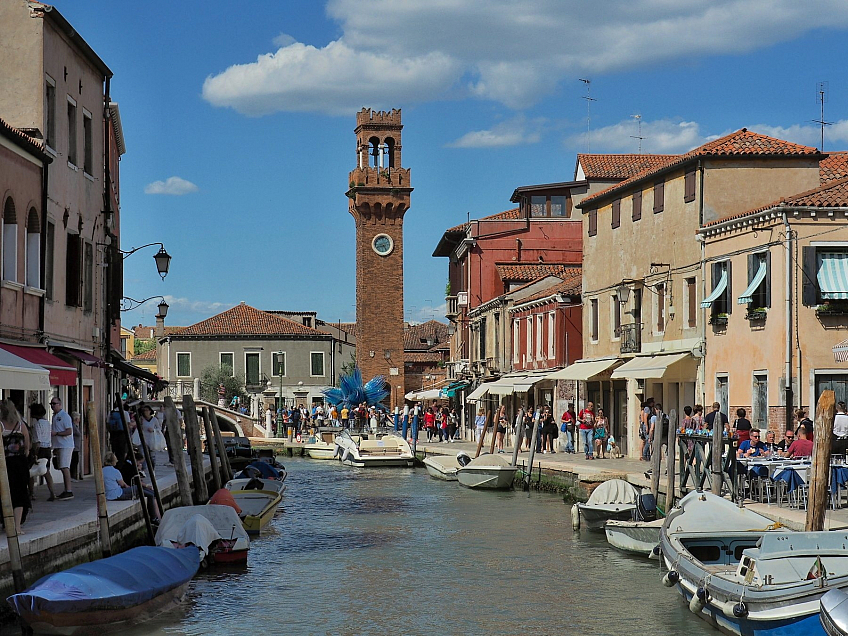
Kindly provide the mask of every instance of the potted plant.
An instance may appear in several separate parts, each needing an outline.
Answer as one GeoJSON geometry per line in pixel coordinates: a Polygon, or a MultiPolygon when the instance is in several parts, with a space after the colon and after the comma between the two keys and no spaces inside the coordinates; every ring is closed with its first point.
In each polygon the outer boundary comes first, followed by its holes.
{"type": "Polygon", "coordinates": [[[727,326],[728,321],[728,313],[717,313],[710,316],[709,324],[719,327],[727,326]]]}
{"type": "Polygon", "coordinates": [[[746,319],[750,321],[761,321],[766,319],[767,313],[767,308],[763,307],[756,307],[752,308],[749,308],[746,314],[746,319]]]}
{"type": "Polygon", "coordinates": [[[816,308],[816,313],[819,315],[841,315],[848,314],[848,301],[844,300],[827,300],[816,308]]]}

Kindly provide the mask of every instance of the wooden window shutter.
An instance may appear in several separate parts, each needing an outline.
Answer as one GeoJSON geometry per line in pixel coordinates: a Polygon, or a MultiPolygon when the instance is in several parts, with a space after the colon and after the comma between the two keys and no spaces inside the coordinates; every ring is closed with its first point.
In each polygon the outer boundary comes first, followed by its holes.
{"type": "Polygon", "coordinates": [[[655,214],[663,211],[664,207],[664,181],[659,181],[654,184],[654,200],[653,211],[655,214]]]}
{"type": "Polygon", "coordinates": [[[732,291],[732,260],[726,260],[727,281],[727,285],[725,293],[726,303],[726,313],[731,314],[734,302],[734,299],[732,291]]]}
{"type": "Polygon", "coordinates": [[[811,246],[803,246],[802,251],[803,270],[801,274],[802,280],[802,303],[806,306],[812,306],[817,305],[817,273],[816,248],[811,246]]]}
{"type": "Polygon", "coordinates": [[[69,306],[79,306],[81,293],[81,240],[79,234],[67,234],[66,263],[66,297],[65,304],[69,306]]]}
{"type": "Polygon", "coordinates": [[[589,210],[589,223],[588,232],[589,236],[595,236],[597,233],[597,209],[589,210]]]}
{"type": "Polygon", "coordinates": [[[766,271],[766,275],[764,281],[763,280],[764,289],[765,307],[771,307],[771,288],[770,284],[771,280],[771,252],[770,250],[765,253],[766,271]]]}
{"type": "Polygon", "coordinates": [[[611,227],[614,229],[620,227],[620,206],[621,200],[617,199],[613,201],[612,207],[611,222],[611,227]]]}
{"type": "Polygon", "coordinates": [[[641,219],[642,209],[642,191],[638,190],[632,194],[632,221],[637,221],[641,219]]]}
{"type": "Polygon", "coordinates": [[[694,169],[693,169],[685,173],[685,184],[684,202],[691,202],[695,200],[695,181],[696,173],[694,169]]]}

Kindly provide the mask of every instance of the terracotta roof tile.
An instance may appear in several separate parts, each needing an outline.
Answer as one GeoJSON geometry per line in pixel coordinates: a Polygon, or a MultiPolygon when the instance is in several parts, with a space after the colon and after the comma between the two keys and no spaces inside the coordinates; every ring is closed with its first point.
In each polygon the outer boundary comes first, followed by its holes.
{"type": "Polygon", "coordinates": [[[448,325],[434,320],[431,320],[420,324],[412,325],[407,325],[404,331],[404,351],[427,351],[434,345],[448,341],[448,325]],[[426,344],[428,339],[433,340],[433,345],[426,344]]]}
{"type": "MultiPolygon", "coordinates": [[[[137,339],[149,339],[155,337],[155,327],[145,326],[139,325],[131,329],[137,339]]],[[[166,326],[164,328],[164,336],[173,335],[182,331],[186,327],[180,326],[166,326]]]]}
{"type": "MultiPolygon", "coordinates": [[[[487,221],[494,220],[511,220],[520,218],[520,208],[515,208],[498,213],[475,220],[487,221]]],[[[457,233],[466,231],[470,223],[464,223],[445,230],[445,234],[452,233],[457,233]]]]}
{"type": "Polygon", "coordinates": [[[848,176],[848,151],[840,151],[838,152],[832,152],[819,162],[820,183],[825,184],[848,176]]]}
{"type": "Polygon", "coordinates": [[[130,361],[156,362],[156,348],[154,348],[139,354],[133,356],[130,361]]]}
{"type": "Polygon", "coordinates": [[[693,159],[707,157],[762,156],[814,156],[820,154],[816,148],[801,145],[760,134],[743,128],[735,132],[702,145],[690,151],[645,170],[621,182],[583,199],[577,206],[584,210],[588,209],[588,204],[604,198],[617,191],[624,191],[630,186],[658,172],[677,165],[681,165],[693,159]]]}
{"type": "Polygon", "coordinates": [[[268,336],[291,335],[314,336],[327,336],[323,332],[302,325],[286,318],[257,309],[245,304],[240,304],[234,307],[208,319],[184,328],[177,336],[209,336],[232,335],[255,335],[268,336]]]}
{"type": "Polygon", "coordinates": [[[53,160],[46,152],[43,142],[28,135],[21,130],[10,125],[0,117],[0,134],[15,143],[19,146],[38,156],[39,158],[49,162],[53,160]]]}
{"type": "Polygon", "coordinates": [[[818,207],[823,208],[840,207],[848,207],[848,177],[843,177],[807,191],[777,200],[769,204],[729,217],[721,219],[706,224],[702,227],[709,227],[721,224],[731,220],[739,219],[766,211],[779,206],[794,207],[818,207]]]}
{"type": "Polygon", "coordinates": [[[640,154],[577,154],[578,161],[587,179],[611,179],[622,180],[633,176],[645,170],[663,165],[668,161],[679,157],[681,155],[640,154]]]}
{"type": "Polygon", "coordinates": [[[436,364],[444,360],[443,355],[439,353],[421,352],[416,352],[404,351],[404,363],[431,363],[436,364]]]}
{"type": "Polygon", "coordinates": [[[547,288],[520,300],[517,304],[527,303],[556,294],[562,294],[566,296],[580,296],[582,291],[582,276],[578,269],[577,273],[570,271],[562,281],[547,288]]]}
{"type": "Polygon", "coordinates": [[[501,279],[505,281],[522,282],[531,282],[543,277],[551,275],[562,277],[567,275],[570,276],[575,272],[579,273],[581,269],[572,265],[541,263],[496,263],[496,268],[501,279]]]}

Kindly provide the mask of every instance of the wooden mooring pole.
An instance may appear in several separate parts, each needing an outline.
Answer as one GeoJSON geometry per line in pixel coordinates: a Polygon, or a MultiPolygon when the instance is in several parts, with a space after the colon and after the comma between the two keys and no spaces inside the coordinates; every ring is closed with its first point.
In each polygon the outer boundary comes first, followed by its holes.
{"type": "Polygon", "coordinates": [[[835,394],[833,390],[824,390],[819,398],[816,409],[816,417],[814,425],[814,441],[813,458],[810,476],[807,513],[805,527],[807,532],[824,530],[825,516],[828,500],[828,486],[831,469],[830,464],[832,448],[833,428],[835,416],[835,394]]]}
{"type": "Polygon", "coordinates": [[[676,440],[677,432],[677,411],[673,408],[669,414],[669,428],[667,442],[667,478],[665,507],[666,515],[673,506],[675,500],[676,478],[676,454],[677,444],[676,440]]]}
{"type": "Polygon", "coordinates": [[[523,422],[524,418],[524,409],[520,408],[515,419],[515,424],[516,430],[514,438],[515,443],[514,446],[511,464],[513,466],[517,466],[517,460],[521,445],[523,440],[524,428],[523,422]]]}
{"type": "Polygon", "coordinates": [[[476,452],[474,457],[476,458],[480,455],[484,442],[489,425],[490,420],[491,416],[491,411],[487,411],[486,416],[486,420],[484,424],[484,427],[479,440],[478,441],[476,452]]]}
{"type": "Polygon", "coordinates": [[[197,505],[206,503],[209,497],[205,477],[196,405],[191,394],[184,394],[183,399],[183,415],[186,428],[186,437],[191,466],[192,479],[194,488],[194,500],[197,505]]]}
{"type": "Polygon", "coordinates": [[[233,478],[234,473],[232,469],[226,452],[226,448],[218,421],[216,412],[214,408],[209,408],[210,421],[212,425],[215,441],[221,462],[222,479],[225,483],[233,478]]]}
{"type": "Polygon", "coordinates": [[[168,443],[171,448],[180,499],[182,506],[193,506],[191,488],[189,482],[181,431],[178,412],[170,396],[164,396],[165,431],[168,436],[168,443]]]}
{"type": "Polygon", "coordinates": [[[219,466],[216,447],[217,447],[216,440],[211,422],[210,411],[209,407],[204,406],[202,410],[202,414],[206,436],[206,445],[210,460],[213,485],[215,492],[221,489],[221,476],[219,470],[219,466]]]}
{"type": "MultiPolygon", "coordinates": [[[[152,453],[147,444],[142,428],[142,417],[137,406],[133,408],[139,434],[140,443],[145,461],[150,474],[149,475],[154,494],[155,500],[159,508],[160,514],[164,514],[164,508],[162,502],[154,469],[152,458],[152,453]]],[[[142,492],[141,493],[142,502],[146,502],[142,492]]]]}
{"type": "MultiPolygon", "coordinates": [[[[151,545],[155,545],[155,535],[150,518],[146,503],[146,499],[142,491],[142,484],[141,479],[135,459],[135,451],[129,430],[129,423],[127,420],[127,413],[125,409],[124,402],[120,399],[120,395],[116,393],[115,401],[119,406],[119,413],[121,417],[127,450],[127,457],[132,467],[134,474],[132,481],[138,485],[138,493],[141,499],[141,505],[149,540],[151,545]]],[[[138,434],[140,438],[143,434],[137,429],[138,434]]]]}
{"type": "Polygon", "coordinates": [[[88,401],[86,405],[86,420],[89,438],[90,452],[95,483],[98,524],[102,554],[103,558],[110,557],[112,553],[109,522],[105,492],[105,484],[103,474],[103,458],[101,448],[94,401],[88,401]]]}
{"type": "MultiPolygon", "coordinates": [[[[5,455],[0,451],[0,508],[2,508],[3,521],[7,537],[14,588],[16,592],[22,592],[26,587],[22,564],[22,558],[12,502],[5,455]]],[[[10,430],[17,426],[18,422],[6,421],[5,425],[10,430]]],[[[10,407],[11,415],[17,417],[17,412],[10,407]]]]}
{"type": "Polygon", "coordinates": [[[537,407],[533,417],[534,423],[530,440],[529,441],[529,455],[527,463],[527,473],[526,478],[524,481],[524,490],[529,491],[532,475],[532,469],[536,446],[536,441],[538,437],[541,414],[541,410],[537,407]]]}
{"type": "Polygon", "coordinates": [[[711,492],[717,496],[721,496],[723,481],[723,477],[722,458],[724,425],[719,411],[717,412],[713,421],[711,447],[711,466],[710,470],[711,482],[711,492]]]}
{"type": "MultiPolygon", "coordinates": [[[[658,411],[654,414],[655,420],[652,443],[652,449],[651,464],[652,468],[651,477],[651,492],[654,497],[655,501],[658,501],[659,495],[660,474],[662,465],[661,460],[661,453],[663,441],[663,422],[664,412],[658,411]]],[[[650,428],[650,420],[651,416],[649,416],[648,423],[650,428]]]]}

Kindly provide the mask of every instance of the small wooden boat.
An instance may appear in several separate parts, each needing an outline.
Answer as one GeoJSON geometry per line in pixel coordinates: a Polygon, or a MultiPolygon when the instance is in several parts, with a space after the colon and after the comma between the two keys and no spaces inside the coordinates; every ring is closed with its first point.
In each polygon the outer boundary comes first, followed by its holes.
{"type": "Polygon", "coordinates": [[[156,545],[169,548],[180,548],[190,544],[200,548],[200,558],[213,563],[246,563],[250,540],[237,513],[232,507],[223,505],[199,505],[174,508],[166,511],[158,528],[155,539],[156,545]]]}
{"type": "Polygon", "coordinates": [[[604,528],[609,544],[622,551],[633,554],[650,557],[655,549],[659,544],[661,529],[664,519],[656,519],[652,521],[633,521],[611,520],[606,522],[604,528]]]}
{"type": "Polygon", "coordinates": [[[199,569],[198,548],[169,549],[163,547],[141,546],[111,557],[80,565],[42,578],[25,591],[8,597],[7,601],[26,624],[37,633],[64,634],[91,634],[106,628],[125,628],[151,618],[176,606],[183,598],[189,583],[199,569]]]}
{"type": "Polygon", "coordinates": [[[244,528],[249,534],[259,534],[263,528],[267,526],[273,518],[276,511],[281,502],[282,496],[278,490],[267,490],[249,489],[247,490],[234,490],[230,491],[233,498],[241,510],[239,514],[244,528]]]}
{"type": "Polygon", "coordinates": [[[311,459],[328,460],[336,459],[336,449],[335,438],[342,429],[336,428],[321,428],[317,433],[307,438],[304,443],[303,450],[311,459]]]}
{"type": "Polygon", "coordinates": [[[399,435],[391,433],[377,439],[361,437],[357,439],[350,435],[349,431],[344,431],[335,438],[336,453],[345,465],[357,467],[414,467],[414,457],[408,442],[399,435]]]}
{"type": "Polygon", "coordinates": [[[278,492],[281,496],[285,493],[287,486],[284,482],[270,479],[252,478],[235,478],[225,483],[225,488],[230,491],[243,490],[261,490],[274,491],[278,492]]]}
{"type": "Polygon", "coordinates": [[[632,518],[639,492],[635,487],[628,482],[618,479],[613,479],[600,484],[592,493],[586,503],[580,503],[576,504],[581,519],[590,530],[602,530],[606,522],[612,520],[628,520],[632,518]]]}
{"type": "Polygon", "coordinates": [[[457,481],[457,471],[462,467],[456,456],[448,455],[434,455],[424,458],[423,462],[430,476],[436,479],[448,481],[457,481]]]}
{"type": "Polygon", "coordinates": [[[518,468],[510,464],[509,460],[499,455],[484,454],[465,463],[463,459],[469,456],[463,453],[457,458],[462,467],[457,472],[457,478],[460,484],[469,488],[478,489],[490,489],[501,490],[511,488],[518,468]]]}

